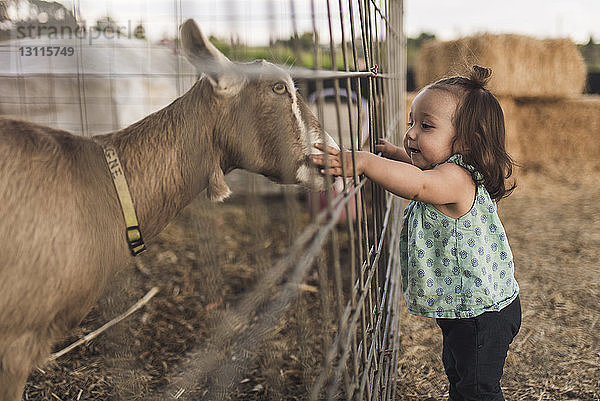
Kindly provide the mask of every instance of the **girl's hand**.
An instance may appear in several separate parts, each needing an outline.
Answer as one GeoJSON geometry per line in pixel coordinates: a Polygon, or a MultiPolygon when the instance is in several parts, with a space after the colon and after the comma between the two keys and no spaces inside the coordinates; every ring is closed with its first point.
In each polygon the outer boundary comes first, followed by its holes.
{"type": "Polygon", "coordinates": [[[411,163],[411,161],[403,147],[397,146],[386,140],[382,138],[379,138],[377,143],[375,146],[375,153],[380,152],[382,153],[382,156],[390,159],[402,161],[407,163],[411,163]]]}
{"type": "Polygon", "coordinates": [[[375,146],[375,152],[381,152],[383,156],[389,158],[394,158],[391,156],[393,156],[395,152],[396,146],[391,143],[383,138],[379,138],[377,143],[375,146]]]}
{"type": "MultiPolygon", "coordinates": [[[[342,157],[344,161],[345,177],[353,177],[353,168],[352,153],[349,151],[341,151],[329,146],[325,147],[319,143],[314,145],[317,149],[327,153],[329,168],[326,172],[325,167],[325,154],[315,154],[311,155],[312,162],[317,165],[324,168],[319,171],[323,174],[330,174],[336,176],[343,176],[342,165],[342,157]]],[[[361,165],[359,161],[361,152],[356,152],[356,158],[357,174],[359,175],[363,173],[362,169],[359,166],[361,165]]]]}

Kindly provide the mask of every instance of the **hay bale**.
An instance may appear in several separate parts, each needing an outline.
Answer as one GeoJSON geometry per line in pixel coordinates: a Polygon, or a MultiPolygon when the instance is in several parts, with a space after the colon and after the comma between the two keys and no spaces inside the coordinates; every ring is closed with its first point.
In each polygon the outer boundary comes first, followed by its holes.
{"type": "Polygon", "coordinates": [[[551,100],[545,99],[523,99],[499,98],[500,102],[505,114],[507,137],[507,148],[509,152],[522,167],[523,171],[543,171],[554,168],[560,169],[575,166],[579,172],[595,173],[600,172],[600,96],[582,96],[572,99],[551,100]]]}
{"type": "Polygon", "coordinates": [[[537,39],[527,36],[512,34],[492,34],[486,33],[443,42],[433,40],[424,43],[420,51],[416,71],[417,87],[422,87],[443,77],[465,73],[474,64],[491,67],[493,71],[490,88],[496,95],[519,97],[541,97],[556,98],[573,97],[583,93],[586,81],[586,67],[582,56],[576,45],[569,39],[537,39]]]}

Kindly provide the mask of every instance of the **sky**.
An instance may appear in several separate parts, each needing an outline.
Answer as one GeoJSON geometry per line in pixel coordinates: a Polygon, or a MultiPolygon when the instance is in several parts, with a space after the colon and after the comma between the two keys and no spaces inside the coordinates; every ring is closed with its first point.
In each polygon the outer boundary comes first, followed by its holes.
{"type": "MultiPolygon", "coordinates": [[[[79,7],[82,16],[90,26],[96,18],[110,13],[121,25],[136,24],[140,21],[146,22],[147,35],[152,39],[176,35],[176,26],[184,19],[192,16],[205,32],[224,38],[237,37],[250,44],[268,43],[269,38],[290,37],[295,24],[298,33],[312,31],[311,0],[87,0],[60,0],[68,8],[79,7]]],[[[586,43],[591,35],[600,43],[600,0],[404,0],[405,20],[405,31],[409,37],[416,37],[422,32],[434,33],[438,38],[445,40],[483,31],[498,33],[520,33],[542,38],[553,37],[569,37],[578,43],[586,43]]],[[[313,0],[315,5],[317,27],[322,38],[328,39],[327,0],[313,0]]],[[[339,12],[337,0],[330,0],[332,15],[336,17],[339,12]]],[[[344,14],[348,16],[347,0],[342,0],[344,14]]]]}
{"type": "Polygon", "coordinates": [[[512,0],[492,1],[454,0],[450,1],[430,0],[405,0],[405,30],[408,36],[413,37],[424,31],[434,33],[441,39],[446,40],[478,32],[488,31],[495,33],[520,33],[542,38],[555,37],[569,37],[578,43],[587,43],[591,34],[596,42],[600,42],[600,0],[512,0]]]}

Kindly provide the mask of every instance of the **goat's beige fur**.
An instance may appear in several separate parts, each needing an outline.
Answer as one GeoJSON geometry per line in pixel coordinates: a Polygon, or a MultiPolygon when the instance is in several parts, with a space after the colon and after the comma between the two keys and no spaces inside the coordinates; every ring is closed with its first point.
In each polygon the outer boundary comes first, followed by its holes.
{"type": "Polygon", "coordinates": [[[296,92],[288,73],[271,64],[262,62],[240,65],[232,63],[209,43],[192,20],[182,25],[182,44],[190,59],[205,75],[185,94],[166,107],[128,127],[109,134],[88,138],[73,135],[67,132],[16,119],[0,118],[0,308],[0,401],[20,401],[26,377],[33,366],[44,361],[53,342],[75,327],[88,312],[115,271],[127,263],[130,257],[125,237],[125,225],[115,190],[100,144],[111,144],[118,151],[130,189],[144,239],[149,240],[158,234],[174,216],[205,188],[210,199],[221,200],[230,194],[223,176],[233,169],[242,168],[263,174],[279,182],[296,182],[311,169],[308,156],[319,132],[318,123],[296,92]],[[273,92],[273,84],[284,82],[287,89],[285,94],[273,92]]]}

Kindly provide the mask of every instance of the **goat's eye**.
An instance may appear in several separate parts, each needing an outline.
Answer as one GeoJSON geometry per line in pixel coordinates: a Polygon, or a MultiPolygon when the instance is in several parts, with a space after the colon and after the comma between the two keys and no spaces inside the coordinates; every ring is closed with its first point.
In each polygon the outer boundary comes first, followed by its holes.
{"type": "Polygon", "coordinates": [[[281,83],[276,83],[273,87],[273,91],[278,94],[284,94],[286,91],[287,90],[285,84],[280,82],[281,83]]]}

